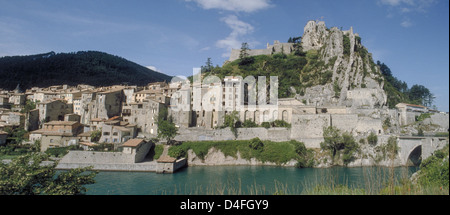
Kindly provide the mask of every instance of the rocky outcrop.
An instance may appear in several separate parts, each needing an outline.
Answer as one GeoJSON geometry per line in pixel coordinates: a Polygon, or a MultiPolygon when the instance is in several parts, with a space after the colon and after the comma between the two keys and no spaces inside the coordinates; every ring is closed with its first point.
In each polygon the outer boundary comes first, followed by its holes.
{"type": "Polygon", "coordinates": [[[302,100],[306,100],[309,104],[321,106],[326,105],[337,105],[358,108],[377,108],[385,106],[387,102],[387,96],[383,89],[384,79],[379,69],[374,63],[371,55],[361,43],[361,39],[358,34],[354,33],[352,28],[347,31],[342,31],[335,27],[328,29],[324,22],[309,21],[305,27],[302,42],[303,51],[307,52],[312,50],[318,52],[318,60],[324,62],[324,66],[320,72],[324,73],[328,71],[333,71],[332,82],[325,85],[318,85],[307,88],[303,96],[297,94],[297,99],[302,100]]]}

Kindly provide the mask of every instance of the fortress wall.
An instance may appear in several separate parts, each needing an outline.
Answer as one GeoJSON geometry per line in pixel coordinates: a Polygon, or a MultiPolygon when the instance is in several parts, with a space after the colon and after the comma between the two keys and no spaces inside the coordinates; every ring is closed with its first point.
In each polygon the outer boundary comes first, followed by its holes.
{"type": "Polygon", "coordinates": [[[383,134],[382,121],[381,119],[375,119],[368,117],[358,117],[358,119],[355,130],[356,132],[361,133],[373,132],[376,134],[383,134]]]}
{"type": "Polygon", "coordinates": [[[101,152],[81,151],[71,151],[65,156],[64,156],[60,163],[67,163],[90,164],[120,164],[127,163],[132,164],[135,160],[134,154],[127,154],[120,152],[101,152]]]}
{"type": "Polygon", "coordinates": [[[319,115],[293,115],[292,122],[291,135],[291,139],[310,138],[323,138],[323,128],[330,126],[331,120],[331,115],[327,114],[323,114],[319,115]]]}
{"type": "Polygon", "coordinates": [[[357,126],[358,120],[358,115],[356,114],[341,114],[337,115],[331,115],[331,119],[332,121],[331,125],[343,131],[351,132],[355,130],[357,126]]]}
{"type": "Polygon", "coordinates": [[[272,129],[267,129],[267,131],[268,139],[269,139],[273,141],[286,141],[290,140],[291,130],[286,128],[270,128],[272,129]]]}
{"type": "Polygon", "coordinates": [[[440,113],[435,113],[434,115],[433,113],[429,119],[425,119],[424,122],[426,124],[433,124],[438,125],[445,131],[447,131],[449,128],[449,116],[448,114],[440,113]]]}
{"type": "MultiPolygon", "coordinates": [[[[193,128],[195,129],[181,129],[175,140],[182,141],[217,141],[234,140],[235,136],[234,135],[229,128],[213,130],[203,130],[193,128]]],[[[281,141],[288,141],[292,130],[285,128],[272,128],[268,129],[261,127],[256,128],[238,128],[237,131],[238,133],[237,140],[249,140],[254,138],[258,138],[262,140],[281,141]]]]}

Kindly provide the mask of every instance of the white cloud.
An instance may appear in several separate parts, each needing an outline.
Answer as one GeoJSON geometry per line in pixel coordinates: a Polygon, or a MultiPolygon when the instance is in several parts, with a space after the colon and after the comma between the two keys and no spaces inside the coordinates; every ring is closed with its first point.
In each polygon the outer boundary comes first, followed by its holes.
{"type": "Polygon", "coordinates": [[[429,7],[436,3],[436,0],[379,0],[380,5],[386,5],[391,7],[398,8],[402,13],[407,12],[415,11],[416,12],[426,12],[429,7]]]}
{"type": "Polygon", "coordinates": [[[412,26],[413,24],[409,19],[405,19],[402,23],[401,21],[401,26],[407,28],[412,26]]]}
{"type": "Polygon", "coordinates": [[[250,34],[254,31],[254,27],[251,25],[238,19],[238,17],[234,15],[229,15],[229,16],[222,18],[221,21],[226,23],[227,26],[232,29],[232,32],[224,39],[217,41],[216,43],[216,47],[225,49],[226,51],[222,56],[222,57],[226,57],[230,55],[231,49],[237,49],[241,47],[244,36],[250,34]]]}
{"type": "Polygon", "coordinates": [[[206,10],[211,9],[217,9],[229,11],[240,12],[246,12],[248,13],[253,12],[271,7],[270,0],[186,0],[184,1],[191,2],[195,2],[201,7],[206,10]]]}
{"type": "Polygon", "coordinates": [[[425,13],[427,13],[428,9],[434,4],[436,3],[436,0],[380,0],[377,2],[381,5],[385,5],[389,7],[389,13],[388,18],[392,18],[395,17],[392,13],[392,11],[396,11],[404,17],[400,23],[401,26],[407,28],[412,26],[415,24],[411,21],[410,17],[418,14],[425,13]]]}

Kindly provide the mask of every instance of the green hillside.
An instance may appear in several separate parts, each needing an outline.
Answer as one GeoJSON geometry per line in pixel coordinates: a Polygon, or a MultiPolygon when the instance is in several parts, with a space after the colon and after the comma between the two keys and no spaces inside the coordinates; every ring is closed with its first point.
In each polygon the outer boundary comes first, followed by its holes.
{"type": "Polygon", "coordinates": [[[0,88],[11,90],[15,88],[18,83],[24,89],[34,87],[45,87],[64,84],[75,86],[79,84],[86,84],[94,86],[105,86],[118,84],[141,85],[145,85],[151,82],[166,81],[170,81],[171,77],[161,73],[156,72],[120,57],[101,52],[93,51],[82,51],[74,53],[59,53],[57,54],[53,52],[42,54],[26,56],[20,56],[4,57],[0,58],[0,88]]]}
{"type": "Polygon", "coordinates": [[[244,78],[248,76],[253,76],[257,78],[259,76],[266,76],[268,82],[270,76],[278,76],[279,86],[279,98],[285,98],[294,97],[297,93],[302,94],[307,87],[318,85],[324,85],[332,82],[332,71],[327,71],[323,72],[322,70],[327,67],[324,62],[319,59],[317,51],[312,50],[306,53],[301,53],[297,55],[293,54],[275,54],[270,56],[262,55],[252,57],[248,57],[247,61],[237,60],[226,64],[221,67],[215,67],[208,69],[203,68],[204,75],[215,75],[220,78],[224,78],[226,76],[241,76],[244,78]]]}

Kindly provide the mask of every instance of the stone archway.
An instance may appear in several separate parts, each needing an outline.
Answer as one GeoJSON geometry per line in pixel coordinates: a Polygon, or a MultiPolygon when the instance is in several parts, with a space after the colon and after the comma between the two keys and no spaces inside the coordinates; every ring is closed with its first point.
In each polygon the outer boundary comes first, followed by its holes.
{"type": "Polygon", "coordinates": [[[422,160],[422,145],[418,145],[412,150],[411,151],[408,156],[406,164],[408,166],[419,166],[422,160]]]}

